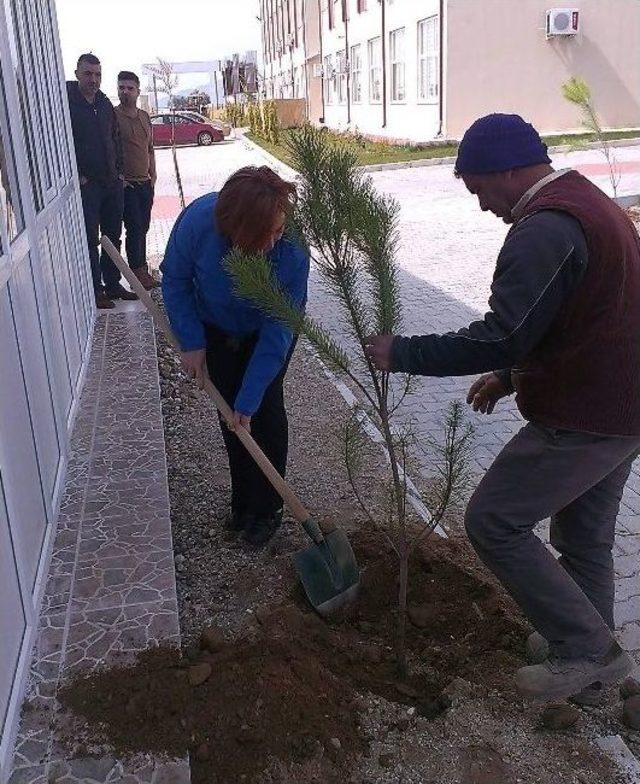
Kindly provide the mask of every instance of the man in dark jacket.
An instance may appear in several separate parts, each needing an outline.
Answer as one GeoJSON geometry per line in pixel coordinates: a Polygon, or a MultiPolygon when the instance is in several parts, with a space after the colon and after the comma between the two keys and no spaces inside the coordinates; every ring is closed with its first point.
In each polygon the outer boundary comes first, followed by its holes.
{"type": "Polygon", "coordinates": [[[528,639],[528,651],[535,664],[518,670],[517,684],[522,694],[545,699],[568,697],[594,704],[604,685],[625,677],[634,664],[613,639],[614,578],[612,552],[620,499],[640,443],[640,239],[630,220],[609,197],[575,171],[552,169],[544,144],[533,127],[516,115],[491,115],[474,122],[461,141],[455,171],[482,207],[512,225],[497,261],[486,317],[453,334],[406,337],[385,335],[371,337],[367,350],[378,369],[434,376],[462,375],[493,370],[471,385],[468,401],[475,409],[489,414],[499,399],[517,390],[517,405],[528,423],[506,446],[485,475],[468,504],[465,521],[468,535],[478,554],[516,600],[537,631],[528,639]],[[551,516],[551,542],[561,556],[557,561],[533,532],[536,523],[551,516]]]}
{"type": "Polygon", "coordinates": [[[105,252],[98,256],[99,233],[104,233],[119,249],[123,215],[123,173],[122,152],[117,119],[111,102],[99,88],[101,81],[101,64],[94,54],[82,54],[77,63],[76,82],[67,82],[67,89],[89,250],[96,303],[98,308],[114,308],[113,299],[137,299],[136,295],[124,288],[120,283],[120,272],[105,252]]]}

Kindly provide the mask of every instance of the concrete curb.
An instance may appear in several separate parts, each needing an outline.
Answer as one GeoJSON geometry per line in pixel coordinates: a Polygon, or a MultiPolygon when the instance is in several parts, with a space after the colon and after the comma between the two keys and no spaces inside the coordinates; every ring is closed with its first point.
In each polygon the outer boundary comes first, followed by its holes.
{"type": "Polygon", "coordinates": [[[630,784],[640,784],[640,763],[628,747],[623,739],[618,735],[613,736],[604,736],[596,739],[596,744],[606,755],[610,757],[619,768],[627,777],[630,784]]]}
{"type": "MultiPolygon", "coordinates": [[[[454,165],[456,160],[455,155],[442,157],[366,165],[359,167],[361,171],[370,172],[410,168],[417,168],[442,165],[454,165]]],[[[288,176],[292,177],[297,176],[297,172],[274,156],[259,145],[242,134],[239,137],[248,148],[253,150],[258,149],[274,166],[283,167],[289,172],[288,176]]],[[[547,152],[554,154],[594,149],[599,149],[600,143],[594,142],[581,145],[561,145],[549,147],[547,152]]],[[[640,146],[640,136],[634,138],[609,141],[611,147],[628,147],[640,146]]]]}

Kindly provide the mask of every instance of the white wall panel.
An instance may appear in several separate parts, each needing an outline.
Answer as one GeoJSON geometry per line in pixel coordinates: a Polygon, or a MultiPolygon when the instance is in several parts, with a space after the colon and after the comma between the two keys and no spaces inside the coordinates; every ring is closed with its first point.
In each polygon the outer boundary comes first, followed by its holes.
{"type": "Polygon", "coordinates": [[[11,279],[9,290],[20,351],[20,355],[32,424],[34,433],[44,498],[47,505],[48,517],[52,518],[51,507],[60,458],[60,451],[49,378],[42,337],[42,321],[36,301],[31,261],[27,258],[21,263],[11,279]]]}
{"type": "Polygon", "coordinates": [[[81,368],[81,359],[80,346],[75,318],[75,306],[69,271],[69,260],[64,257],[64,249],[60,247],[54,225],[50,224],[42,231],[45,242],[43,248],[48,248],[50,261],[53,271],[53,276],[64,337],[69,371],[72,387],[75,388],[81,368]]]}
{"type": "Polygon", "coordinates": [[[63,421],[67,420],[72,403],[72,393],[71,376],[69,371],[65,338],[63,331],[62,318],[58,304],[57,289],[54,277],[55,273],[52,257],[46,235],[40,237],[39,248],[40,273],[45,286],[46,303],[49,315],[49,324],[51,331],[51,343],[57,347],[53,357],[54,363],[51,368],[51,373],[56,391],[56,405],[60,407],[63,421]]]}
{"type": "Polygon", "coordinates": [[[26,620],[20,593],[16,563],[9,530],[2,484],[2,476],[0,475],[0,640],[0,735],[2,734],[7,717],[6,713],[22,642],[26,627],[26,620]]]}
{"type": "Polygon", "coordinates": [[[24,571],[28,585],[32,588],[34,584],[46,527],[46,517],[29,409],[25,392],[17,339],[15,333],[8,290],[6,288],[0,292],[0,335],[3,339],[0,353],[0,454],[7,510],[17,557],[24,571]]]}
{"type": "MultiPolygon", "coordinates": [[[[71,287],[73,310],[79,347],[84,346],[88,333],[88,327],[86,323],[84,312],[81,276],[74,246],[70,239],[70,227],[67,223],[67,231],[63,231],[63,217],[59,212],[50,227],[50,236],[55,235],[60,258],[67,266],[71,287]]],[[[65,207],[65,213],[68,208],[68,203],[65,207]]]]}

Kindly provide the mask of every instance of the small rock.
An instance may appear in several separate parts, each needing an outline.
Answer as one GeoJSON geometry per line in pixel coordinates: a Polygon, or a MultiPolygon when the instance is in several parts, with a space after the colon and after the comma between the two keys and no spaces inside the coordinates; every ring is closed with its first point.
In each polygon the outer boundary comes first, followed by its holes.
{"type": "Polygon", "coordinates": [[[262,605],[255,610],[255,616],[258,622],[263,625],[272,613],[272,608],[268,605],[262,605]]]}
{"type": "Polygon", "coordinates": [[[452,707],[457,705],[474,697],[476,690],[473,684],[461,678],[454,678],[443,690],[440,696],[443,707],[452,707]]]}
{"type": "Polygon", "coordinates": [[[381,647],[373,644],[365,646],[361,649],[362,651],[362,657],[367,661],[371,663],[377,664],[382,661],[383,655],[381,647]]]}
{"type": "Polygon", "coordinates": [[[212,672],[212,668],[208,661],[193,665],[189,669],[189,683],[193,686],[197,686],[203,684],[210,676],[212,672]]]}
{"type": "Polygon", "coordinates": [[[202,650],[206,650],[212,653],[218,652],[225,645],[225,638],[222,630],[215,626],[209,626],[202,631],[200,639],[200,647],[202,650]]]}
{"type": "Polygon", "coordinates": [[[332,748],[336,750],[340,750],[342,747],[341,741],[336,737],[332,737],[329,742],[332,748]]]}
{"type": "Polygon", "coordinates": [[[632,729],[636,730],[640,730],[640,695],[635,694],[625,699],[623,706],[623,721],[625,725],[632,729]]]}
{"type": "Polygon", "coordinates": [[[429,699],[420,703],[417,708],[418,715],[428,719],[434,719],[444,711],[445,705],[438,699],[429,699]]]}
{"type": "Polygon", "coordinates": [[[640,681],[633,676],[629,676],[624,680],[620,686],[620,695],[623,700],[633,696],[640,695],[640,681]]]}
{"type": "Polygon", "coordinates": [[[580,713],[578,709],[573,706],[566,703],[558,703],[546,706],[541,715],[541,722],[546,729],[555,730],[563,730],[568,729],[576,724],[580,717],[580,713]]]}
{"type": "Polygon", "coordinates": [[[433,606],[425,604],[423,605],[413,605],[408,608],[408,615],[409,619],[413,625],[419,628],[426,628],[433,622],[434,616],[433,606]]]}
{"type": "Polygon", "coordinates": [[[420,697],[420,692],[416,689],[408,684],[400,682],[396,682],[395,687],[396,691],[405,696],[413,698],[417,698],[420,697]]]}
{"type": "Polygon", "coordinates": [[[210,751],[209,747],[207,743],[201,743],[197,748],[195,752],[195,756],[197,761],[203,762],[209,760],[210,756],[210,751]]]}
{"type": "Polygon", "coordinates": [[[175,562],[176,566],[183,565],[186,559],[184,555],[179,553],[175,557],[175,562]]]}
{"type": "Polygon", "coordinates": [[[383,768],[389,768],[393,766],[394,762],[394,755],[390,753],[383,753],[379,755],[378,760],[379,765],[383,768]]]}

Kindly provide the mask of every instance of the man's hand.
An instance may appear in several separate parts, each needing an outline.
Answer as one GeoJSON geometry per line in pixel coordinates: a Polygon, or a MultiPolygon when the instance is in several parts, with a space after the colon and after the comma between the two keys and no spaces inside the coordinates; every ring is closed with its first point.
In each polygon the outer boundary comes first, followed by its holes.
{"type": "Polygon", "coordinates": [[[236,431],[240,428],[244,428],[249,432],[251,432],[251,416],[246,415],[241,413],[237,411],[233,411],[233,426],[229,428],[236,431]]]}
{"type": "Polygon", "coordinates": [[[490,373],[484,375],[474,382],[470,388],[467,397],[467,403],[471,405],[474,411],[488,414],[492,413],[498,400],[509,395],[510,393],[501,380],[495,373],[490,373]]]}
{"type": "Polygon", "coordinates": [[[389,372],[391,368],[392,358],[392,346],[395,336],[391,335],[371,335],[366,338],[365,345],[365,352],[367,356],[378,370],[385,372],[389,372]]]}
{"type": "Polygon", "coordinates": [[[89,180],[88,178],[82,175],[79,178],[80,185],[83,186],[87,184],[88,184],[89,180]]]}
{"type": "Polygon", "coordinates": [[[182,367],[188,378],[195,380],[199,388],[203,388],[205,379],[207,375],[206,366],[206,349],[198,349],[198,350],[182,352],[180,355],[182,367]]]}

